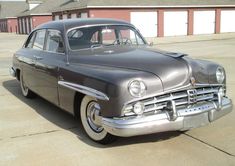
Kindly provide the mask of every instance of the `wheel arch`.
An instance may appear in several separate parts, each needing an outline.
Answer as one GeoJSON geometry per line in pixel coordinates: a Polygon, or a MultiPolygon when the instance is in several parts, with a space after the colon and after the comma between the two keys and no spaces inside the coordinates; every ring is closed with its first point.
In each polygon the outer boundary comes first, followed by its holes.
{"type": "Polygon", "coordinates": [[[20,74],[21,70],[20,69],[16,69],[16,78],[19,82],[20,80],[20,74]]]}
{"type": "Polygon", "coordinates": [[[85,95],[81,93],[76,91],[74,97],[74,105],[73,103],[74,107],[74,116],[76,117],[80,117],[80,108],[82,100],[85,96],[85,95]]]}

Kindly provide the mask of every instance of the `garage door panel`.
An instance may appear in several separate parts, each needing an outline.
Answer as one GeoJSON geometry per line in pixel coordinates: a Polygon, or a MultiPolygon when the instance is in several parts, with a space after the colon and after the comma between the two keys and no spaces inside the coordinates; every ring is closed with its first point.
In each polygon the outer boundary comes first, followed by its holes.
{"type": "Polygon", "coordinates": [[[227,10],[225,11],[221,11],[221,32],[235,32],[235,10],[227,10]]]}
{"type": "Polygon", "coordinates": [[[134,26],[140,30],[141,34],[145,37],[157,37],[157,12],[131,12],[131,22],[134,26]]]}
{"type": "Polygon", "coordinates": [[[55,20],[59,20],[60,19],[59,15],[55,15],[55,20]]]}
{"type": "Polygon", "coordinates": [[[174,36],[187,35],[187,26],[188,18],[187,20],[188,15],[186,11],[179,11],[175,12],[164,12],[164,36],[174,36]]]}
{"type": "Polygon", "coordinates": [[[71,13],[71,18],[73,19],[77,18],[77,13],[73,13],[72,15],[71,13]]]}
{"type": "Polygon", "coordinates": [[[215,33],[215,11],[195,11],[194,14],[194,34],[211,34],[215,33]]]}
{"type": "Polygon", "coordinates": [[[88,18],[88,13],[84,12],[85,13],[81,13],[81,18],[88,18]]]}
{"type": "Polygon", "coordinates": [[[63,19],[67,19],[68,18],[67,14],[65,14],[61,17],[63,17],[63,19]]]}

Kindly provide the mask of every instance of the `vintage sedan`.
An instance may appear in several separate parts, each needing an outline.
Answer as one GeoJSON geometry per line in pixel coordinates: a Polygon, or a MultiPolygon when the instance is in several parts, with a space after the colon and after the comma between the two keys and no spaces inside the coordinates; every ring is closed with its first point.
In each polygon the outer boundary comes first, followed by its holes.
{"type": "Polygon", "coordinates": [[[182,131],[202,126],[210,123],[232,111],[232,102],[226,95],[226,77],[224,68],[216,63],[189,58],[186,54],[156,50],[150,47],[140,33],[134,26],[127,22],[119,20],[107,19],[70,19],[72,20],[55,21],[44,24],[33,30],[27,39],[23,47],[14,54],[13,61],[13,65],[10,69],[10,73],[20,81],[20,85],[23,95],[28,98],[33,98],[36,94],[75,116],[79,116],[85,131],[90,138],[95,141],[101,143],[106,144],[115,140],[116,136],[127,137],[169,131],[182,131]]]}

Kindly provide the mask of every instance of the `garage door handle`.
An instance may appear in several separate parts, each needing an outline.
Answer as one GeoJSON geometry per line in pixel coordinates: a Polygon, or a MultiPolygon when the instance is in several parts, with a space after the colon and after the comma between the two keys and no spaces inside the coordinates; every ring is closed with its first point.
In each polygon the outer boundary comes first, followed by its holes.
{"type": "Polygon", "coordinates": [[[34,60],[42,60],[43,58],[39,56],[32,56],[36,59],[34,60]]]}

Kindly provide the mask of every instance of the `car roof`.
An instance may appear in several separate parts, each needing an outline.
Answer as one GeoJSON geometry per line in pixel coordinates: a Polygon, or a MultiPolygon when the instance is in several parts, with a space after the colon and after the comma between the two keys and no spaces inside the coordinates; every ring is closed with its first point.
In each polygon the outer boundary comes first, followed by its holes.
{"type": "Polygon", "coordinates": [[[131,24],[123,20],[114,19],[98,18],[79,18],[77,19],[68,19],[64,20],[52,21],[45,23],[37,27],[35,30],[38,29],[55,29],[61,31],[61,32],[66,31],[69,29],[81,26],[98,25],[125,25],[132,26],[131,24]]]}

